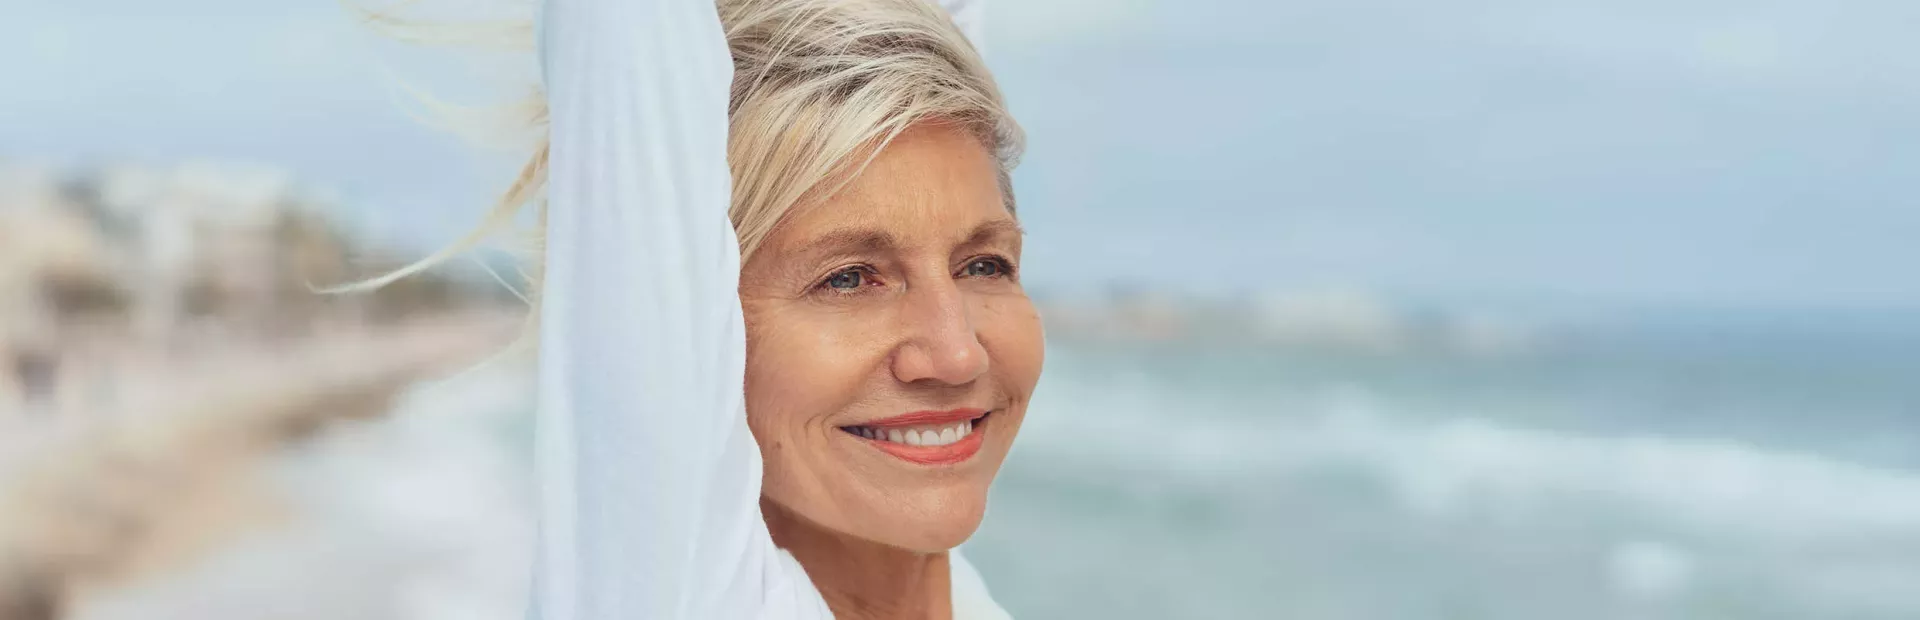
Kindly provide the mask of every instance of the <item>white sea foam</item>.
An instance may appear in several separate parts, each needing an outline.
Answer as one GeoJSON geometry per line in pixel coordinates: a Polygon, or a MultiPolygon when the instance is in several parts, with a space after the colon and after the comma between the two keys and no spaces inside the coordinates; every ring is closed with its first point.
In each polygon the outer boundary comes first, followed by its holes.
{"type": "Polygon", "coordinates": [[[1761,537],[1783,542],[1829,537],[1920,536],[1920,473],[1880,468],[1733,441],[1656,436],[1599,436],[1512,427],[1476,417],[1462,417],[1422,423],[1392,412],[1364,390],[1350,386],[1333,386],[1321,397],[1304,401],[1311,412],[1234,410],[1259,406],[1201,395],[1156,391],[1150,382],[1121,388],[1109,383],[1075,385],[1071,379],[1050,383],[1034,404],[1021,440],[1021,454],[1039,458],[1114,459],[1131,468],[1207,476],[1305,473],[1331,467],[1368,472],[1392,487],[1407,510],[1432,516],[1522,517],[1583,508],[1628,509],[1679,525],[1761,537]],[[1105,429],[1095,437],[1083,432],[1089,426],[1105,429]]]}

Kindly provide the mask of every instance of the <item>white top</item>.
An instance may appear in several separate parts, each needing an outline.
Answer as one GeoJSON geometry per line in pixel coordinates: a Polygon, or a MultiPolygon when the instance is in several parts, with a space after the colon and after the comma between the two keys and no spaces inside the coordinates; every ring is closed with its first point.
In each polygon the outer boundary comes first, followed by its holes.
{"type": "MultiPolygon", "coordinates": [[[[745,328],[737,292],[739,261],[737,238],[726,215],[731,190],[726,150],[731,62],[712,0],[546,0],[540,22],[541,56],[550,116],[549,216],[539,353],[537,445],[540,530],[531,615],[542,620],[823,619],[832,615],[797,560],[774,545],[759,509],[762,462],[744,413],[745,328]]],[[[956,619],[1006,619],[968,563],[951,554],[956,619]]]]}

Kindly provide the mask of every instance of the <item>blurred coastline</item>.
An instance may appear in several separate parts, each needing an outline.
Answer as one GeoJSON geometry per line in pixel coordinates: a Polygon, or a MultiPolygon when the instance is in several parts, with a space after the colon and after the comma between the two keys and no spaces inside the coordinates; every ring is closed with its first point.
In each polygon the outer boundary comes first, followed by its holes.
{"type": "Polygon", "coordinates": [[[380,417],[417,382],[460,369],[503,343],[516,323],[499,286],[470,277],[432,273],[366,294],[322,295],[314,288],[343,284],[394,267],[335,227],[321,202],[301,192],[286,174],[237,165],[187,164],[163,168],[125,166],[79,171],[0,166],[0,617],[15,620],[85,617],[94,594],[189,566],[243,534],[284,517],[285,502],[258,479],[267,466],[337,421],[380,417]]]}

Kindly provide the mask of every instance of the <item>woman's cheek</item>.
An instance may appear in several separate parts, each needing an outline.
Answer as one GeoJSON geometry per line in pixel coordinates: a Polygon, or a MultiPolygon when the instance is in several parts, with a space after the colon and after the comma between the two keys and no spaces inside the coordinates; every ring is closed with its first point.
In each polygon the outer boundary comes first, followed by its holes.
{"type": "Polygon", "coordinates": [[[980,320],[976,327],[983,344],[994,358],[993,363],[1000,366],[1004,377],[1018,383],[1019,392],[1028,392],[1037,381],[1044,358],[1044,339],[1039,315],[1030,300],[1024,296],[991,296],[982,299],[980,320]]]}
{"type": "Polygon", "coordinates": [[[762,324],[766,332],[749,363],[763,379],[761,395],[764,405],[780,410],[785,418],[822,418],[838,412],[864,387],[869,365],[875,354],[870,346],[876,328],[836,313],[796,312],[762,324]]]}

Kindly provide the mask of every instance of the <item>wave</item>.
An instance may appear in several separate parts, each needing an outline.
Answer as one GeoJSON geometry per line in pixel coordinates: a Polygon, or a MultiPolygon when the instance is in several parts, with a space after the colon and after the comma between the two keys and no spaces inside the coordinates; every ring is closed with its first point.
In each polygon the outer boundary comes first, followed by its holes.
{"type": "Polygon", "coordinates": [[[1330,471],[1361,472],[1390,489],[1401,508],[1419,515],[1515,517],[1587,508],[1631,511],[1677,525],[1787,541],[1814,538],[1920,537],[1920,473],[1856,464],[1816,454],[1777,450],[1731,440],[1677,438],[1656,435],[1604,436],[1514,427],[1471,416],[1416,423],[1417,415],[1398,415],[1362,387],[1334,385],[1317,397],[1266,407],[1306,407],[1306,412],[1268,410],[1224,396],[1157,389],[1151,382],[1079,382],[1051,379],[1033,405],[1020,442],[1020,458],[1057,459],[1203,478],[1299,475],[1330,471]]]}
{"type": "MultiPolygon", "coordinates": [[[[1002,474],[1000,525],[1004,545],[1031,554],[1030,530],[1089,549],[1123,538],[1157,561],[1208,564],[1241,557],[1239,569],[1310,584],[1278,595],[1241,594],[1248,609],[1291,609],[1294,617],[1327,617],[1302,592],[1327,592],[1348,609],[1332,617],[1424,617],[1434,595],[1475,610],[1469,617],[1574,619],[1731,617],[1752,618],[1920,618],[1920,519],[1920,473],[1734,441],[1656,435],[1604,435],[1523,427],[1469,414],[1440,417],[1419,407],[1393,403],[1358,385],[1333,385],[1318,393],[1250,403],[1247,395],[1174,388],[1145,376],[1099,379],[1054,371],[1030,409],[1015,455],[1002,474]]],[[[1229,593],[1266,592],[1251,579],[1229,593]]],[[[1211,598],[1204,579],[1182,585],[1211,598]]],[[[1074,570],[1107,571],[1089,563],[1074,570]]],[[[1071,571],[1048,576],[1070,581],[1071,571]]]]}

